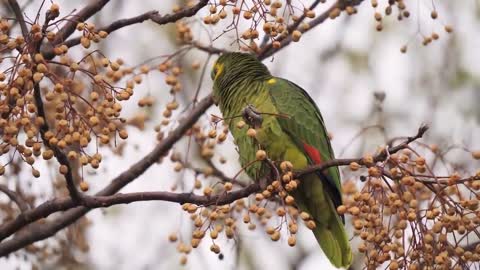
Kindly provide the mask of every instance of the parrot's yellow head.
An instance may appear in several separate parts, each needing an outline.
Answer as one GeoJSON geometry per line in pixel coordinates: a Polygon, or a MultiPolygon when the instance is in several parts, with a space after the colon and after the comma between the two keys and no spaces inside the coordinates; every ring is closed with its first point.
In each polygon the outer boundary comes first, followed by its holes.
{"type": "Polygon", "coordinates": [[[224,97],[231,94],[234,91],[242,88],[241,86],[260,79],[263,80],[267,79],[271,76],[266,66],[257,59],[254,55],[250,54],[234,52],[229,52],[221,55],[214,64],[211,73],[211,77],[214,83],[213,88],[216,99],[224,97]]]}
{"type": "Polygon", "coordinates": [[[211,77],[214,81],[221,75],[224,70],[225,65],[224,64],[217,61],[214,64],[214,65],[211,72],[211,77]]]}

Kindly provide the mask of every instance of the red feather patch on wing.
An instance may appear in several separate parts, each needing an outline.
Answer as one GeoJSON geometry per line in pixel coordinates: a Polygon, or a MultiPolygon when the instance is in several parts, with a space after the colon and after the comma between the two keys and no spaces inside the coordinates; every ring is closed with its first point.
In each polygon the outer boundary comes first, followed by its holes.
{"type": "Polygon", "coordinates": [[[306,143],[303,143],[304,150],[305,150],[308,155],[315,164],[319,164],[323,161],[322,160],[321,156],[319,152],[315,147],[310,145],[306,143]]]}

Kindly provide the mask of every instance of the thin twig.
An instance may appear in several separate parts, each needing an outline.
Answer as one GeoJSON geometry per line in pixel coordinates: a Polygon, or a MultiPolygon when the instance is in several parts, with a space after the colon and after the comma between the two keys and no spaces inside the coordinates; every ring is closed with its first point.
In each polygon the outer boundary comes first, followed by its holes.
{"type": "Polygon", "coordinates": [[[22,34],[24,37],[26,41],[29,33],[23,14],[19,5],[17,1],[15,0],[8,0],[8,2],[11,8],[15,15],[16,19],[20,26],[22,33],[22,34]]]}
{"type": "Polygon", "coordinates": [[[63,42],[74,32],[76,27],[79,22],[83,22],[101,10],[110,0],[96,0],[98,1],[93,1],[89,4],[73,15],[71,19],[67,20],[66,24],[56,33],[54,41],[52,42],[55,46],[63,42]]]}
{"type": "MultiPolygon", "coordinates": [[[[55,145],[51,145],[49,141],[46,136],[46,134],[50,129],[48,123],[40,88],[39,82],[34,83],[34,96],[35,104],[37,108],[37,116],[43,118],[43,122],[39,127],[40,134],[44,145],[52,149],[53,153],[59,164],[67,167],[67,171],[64,176],[66,181],[66,185],[69,193],[73,201],[81,203],[82,195],[76,188],[74,179],[72,171],[72,167],[68,159],[66,154],[59,148],[55,145]]],[[[44,24],[42,28],[42,38],[35,43],[33,47],[35,49],[31,52],[31,56],[33,59],[35,54],[40,52],[40,47],[47,30],[47,26],[54,17],[55,16],[51,16],[49,9],[46,13],[45,20],[44,24]]]]}
{"type": "Polygon", "coordinates": [[[193,46],[197,49],[208,53],[211,54],[221,54],[227,52],[229,52],[228,51],[224,49],[220,49],[212,46],[207,46],[203,45],[196,41],[192,41],[194,42],[191,42],[192,46],[193,46]]]}
{"type": "Polygon", "coordinates": [[[5,185],[0,184],[0,191],[4,193],[14,202],[15,202],[21,211],[22,212],[29,210],[29,207],[25,200],[22,200],[24,199],[20,197],[20,195],[15,192],[11,190],[5,185]]]}
{"type": "MultiPolygon", "coordinates": [[[[360,4],[365,0],[356,0],[348,1],[338,0],[328,8],[328,9],[311,21],[309,23],[309,27],[306,29],[301,29],[303,28],[297,29],[301,32],[304,33],[309,31],[315,27],[321,24],[328,19],[330,15],[333,10],[338,9],[343,10],[347,6],[347,1],[349,6],[355,6],[360,4]]],[[[270,56],[284,48],[292,42],[291,36],[287,36],[286,38],[276,40],[281,42],[281,46],[278,48],[273,48],[273,43],[270,43],[263,48],[258,55],[259,59],[264,59],[270,56]]]]}
{"type": "MultiPolygon", "coordinates": [[[[121,28],[135,24],[142,23],[147,20],[151,19],[153,15],[158,15],[158,11],[154,10],[153,11],[149,11],[137,16],[129,18],[123,19],[122,19],[115,21],[109,25],[104,27],[100,27],[97,31],[104,31],[110,34],[111,33],[121,28]]],[[[81,41],[81,37],[76,37],[78,38],[73,38],[66,41],[63,44],[69,47],[69,48],[78,45],[81,41]]]]}
{"type": "MultiPolygon", "coordinates": [[[[233,184],[235,184],[241,187],[245,187],[248,185],[245,183],[237,180],[226,175],[219,169],[209,160],[207,162],[209,168],[211,168],[211,176],[213,176],[217,178],[222,182],[224,183],[229,182],[233,184]]],[[[204,169],[191,166],[190,164],[187,164],[186,167],[189,168],[198,174],[202,174],[204,173],[204,169]]]]}
{"type": "Polygon", "coordinates": [[[193,105],[191,106],[195,107],[195,103],[198,101],[198,97],[201,89],[202,87],[202,82],[203,84],[205,74],[211,57],[211,54],[209,53],[207,58],[203,67],[200,75],[199,80],[196,91],[195,92],[193,100],[193,105]]]}
{"type": "MultiPolygon", "coordinates": [[[[61,165],[65,165],[68,167],[68,171],[65,176],[67,184],[67,187],[72,198],[72,199],[77,200],[80,198],[79,193],[76,189],[73,179],[73,175],[69,164],[68,159],[64,153],[59,149],[57,147],[51,146],[46,138],[45,134],[49,129],[46,117],[40,90],[40,87],[38,83],[35,83],[34,88],[34,92],[35,104],[37,108],[38,116],[44,119],[43,123],[40,127],[40,131],[44,144],[49,147],[53,150],[55,156],[61,165]]],[[[27,40],[28,36],[28,30],[24,18],[17,1],[13,0],[9,0],[9,4],[14,12],[22,30],[25,40],[27,40]]],[[[35,51],[31,52],[32,58],[33,56],[39,48],[39,44],[41,44],[41,40],[37,42],[37,46],[32,46],[35,51]]],[[[46,20],[45,24],[47,24],[50,17],[46,15],[46,20]]]]}
{"type": "Polygon", "coordinates": [[[200,0],[198,3],[190,8],[185,8],[173,14],[159,15],[161,14],[159,14],[152,16],[151,20],[157,23],[158,24],[164,24],[172,22],[174,22],[183,18],[188,17],[194,16],[197,12],[208,4],[208,0],[200,0]]]}
{"type": "MultiPolygon", "coordinates": [[[[351,164],[352,162],[356,162],[360,165],[366,165],[362,157],[358,159],[352,158],[354,159],[335,159],[324,162],[318,165],[309,167],[305,169],[295,172],[294,176],[297,178],[303,175],[311,173],[317,171],[322,171],[330,167],[335,166],[345,166],[351,164]]],[[[416,135],[409,137],[403,142],[398,145],[392,147],[388,149],[388,153],[384,150],[373,157],[373,161],[377,162],[385,160],[388,154],[393,154],[403,149],[407,148],[410,143],[420,138],[422,138],[425,133],[428,129],[428,125],[422,125],[418,130],[416,135]]]]}
{"type": "MultiPolygon", "coordinates": [[[[150,20],[160,25],[171,23],[183,18],[193,16],[202,8],[207,5],[208,0],[202,0],[191,8],[186,8],[173,14],[161,15],[155,10],[149,11],[134,17],[124,19],[120,19],[107,26],[96,29],[99,31],[104,31],[110,33],[127,26],[135,24],[142,23],[147,20],[150,20]]],[[[102,0],[104,1],[99,1],[87,6],[76,14],[74,16],[76,20],[71,20],[57,33],[56,38],[51,44],[47,44],[42,49],[42,53],[46,59],[51,59],[56,56],[53,52],[53,47],[63,44],[69,47],[72,47],[80,44],[81,38],[79,37],[68,40],[66,40],[73,32],[77,23],[82,22],[89,18],[93,14],[89,14],[93,11],[98,12],[109,0],[102,0]]]]}

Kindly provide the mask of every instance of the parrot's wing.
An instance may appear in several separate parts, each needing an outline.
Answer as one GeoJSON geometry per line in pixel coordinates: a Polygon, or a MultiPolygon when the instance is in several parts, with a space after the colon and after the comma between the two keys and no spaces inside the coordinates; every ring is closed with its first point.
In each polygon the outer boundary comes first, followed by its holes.
{"type": "MultiPolygon", "coordinates": [[[[289,135],[299,148],[303,150],[308,157],[311,164],[319,164],[323,162],[335,158],[324,123],[323,119],[319,110],[315,103],[305,90],[293,83],[287,80],[279,78],[275,78],[266,83],[273,101],[279,113],[287,115],[289,117],[279,117],[278,120],[283,131],[289,135]]],[[[341,193],[341,185],[338,167],[334,166],[319,175],[327,184],[326,186],[331,193],[335,207],[339,206],[342,202],[341,193]]]]}

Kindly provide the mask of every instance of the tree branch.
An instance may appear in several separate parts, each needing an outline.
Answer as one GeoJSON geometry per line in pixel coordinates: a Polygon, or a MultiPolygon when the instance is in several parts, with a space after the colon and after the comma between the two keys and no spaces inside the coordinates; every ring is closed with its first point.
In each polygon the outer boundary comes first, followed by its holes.
{"type": "Polygon", "coordinates": [[[212,168],[212,175],[213,175],[218,178],[223,182],[230,182],[234,184],[238,185],[241,187],[246,187],[247,185],[247,183],[242,182],[227,176],[216,166],[215,166],[211,160],[208,160],[207,163],[210,168],[212,168]]]}
{"type": "MultiPolygon", "coordinates": [[[[241,182],[226,175],[209,160],[206,160],[207,163],[209,168],[211,168],[211,176],[218,178],[220,181],[224,183],[229,182],[233,184],[239,185],[241,187],[246,187],[248,184],[241,182]]],[[[191,164],[186,164],[186,167],[189,168],[195,172],[195,173],[200,174],[204,173],[204,169],[192,166],[191,164]]]]}
{"type": "MultiPolygon", "coordinates": [[[[40,134],[44,145],[49,148],[52,149],[55,157],[61,166],[67,166],[67,171],[64,176],[66,181],[66,185],[70,196],[76,202],[81,202],[82,195],[76,188],[71,165],[65,153],[59,148],[55,145],[51,145],[49,141],[46,136],[46,134],[49,130],[49,124],[48,124],[41,93],[39,82],[36,82],[33,87],[34,89],[34,95],[35,105],[37,108],[37,116],[43,119],[42,123],[39,127],[40,134]]],[[[42,38],[34,43],[33,49],[30,54],[33,59],[35,54],[40,52],[41,44],[46,33],[47,28],[48,24],[54,17],[50,16],[50,11],[47,10],[44,24],[42,28],[42,38]]]]}
{"type": "MultiPolygon", "coordinates": [[[[52,236],[62,229],[68,226],[87,213],[91,208],[84,206],[80,206],[70,198],[57,198],[46,202],[33,209],[28,210],[18,215],[16,219],[0,226],[0,242],[0,256],[5,256],[28,245],[52,236]],[[42,223],[30,224],[34,222],[53,213],[68,210],[54,220],[42,223]],[[28,225],[32,224],[20,234],[15,235],[12,239],[3,240],[28,225]]],[[[195,195],[175,194],[160,192],[143,193],[142,197],[138,193],[113,195],[141,175],[162,156],[166,154],[171,148],[214,102],[211,94],[200,102],[169,136],[159,143],[150,153],[112,180],[110,184],[92,197],[86,197],[86,201],[90,207],[101,207],[108,205],[133,202],[135,199],[144,200],[163,199],[178,202],[184,202],[188,199],[203,204],[212,203],[211,198],[195,195]]],[[[77,22],[86,20],[105,5],[108,1],[104,0],[95,2],[87,6],[76,14],[77,20],[68,23],[56,34],[60,43],[73,33],[77,22]]],[[[191,8],[172,15],[155,16],[155,23],[164,24],[188,16],[192,16],[209,2],[205,0],[201,0],[198,4],[191,8]]],[[[215,203],[226,203],[245,197],[259,190],[257,184],[253,184],[234,192],[228,193],[222,197],[215,197],[215,203]]],[[[267,48],[258,55],[258,59],[263,60],[278,51],[267,48]]],[[[312,21],[310,29],[324,21],[326,18],[321,17],[312,21]]],[[[323,170],[332,166],[339,166],[329,162],[317,170],[323,170]]],[[[285,40],[281,47],[287,46],[291,41],[285,40]]]]}
{"type": "MultiPolygon", "coordinates": [[[[54,154],[60,164],[68,166],[68,171],[65,176],[67,184],[67,187],[71,196],[74,200],[78,200],[80,196],[77,190],[76,190],[70,165],[66,156],[61,150],[54,146],[51,146],[45,136],[45,134],[49,129],[43,105],[39,84],[35,82],[34,89],[34,93],[35,103],[38,112],[38,116],[44,119],[43,123],[40,127],[40,131],[42,138],[44,144],[49,147],[54,151],[54,154]]],[[[9,0],[9,4],[14,12],[18,22],[19,22],[25,40],[28,40],[28,29],[25,22],[24,18],[17,1],[13,0],[9,0]]],[[[38,48],[42,40],[38,41],[38,46],[34,46],[36,50],[40,49],[38,48]]],[[[45,24],[47,24],[50,16],[46,16],[46,20],[45,24]]],[[[32,53],[32,58],[36,51],[32,53]]],[[[45,25],[43,30],[45,31],[45,25]]]]}
{"type": "MultiPolygon", "coordinates": [[[[239,190],[231,192],[208,197],[209,196],[202,196],[191,193],[152,192],[143,192],[123,194],[118,194],[111,196],[102,196],[88,197],[87,201],[90,208],[82,207],[77,207],[68,211],[59,218],[51,222],[41,225],[38,224],[30,227],[27,231],[17,236],[10,240],[5,241],[0,244],[0,257],[5,256],[27,245],[52,236],[61,229],[71,224],[90,210],[95,208],[106,207],[118,204],[123,204],[140,201],[144,201],[157,200],[174,202],[182,204],[188,202],[200,205],[219,205],[228,204],[245,197],[260,190],[259,185],[255,183],[239,190]]],[[[57,202],[51,205],[61,208],[68,208],[72,202],[70,199],[56,201],[57,202]]]]}
{"type": "MultiPolygon", "coordinates": [[[[331,6],[325,11],[309,23],[309,28],[305,29],[296,29],[303,33],[308,32],[316,26],[323,23],[325,20],[329,18],[331,12],[336,9],[344,10],[348,6],[355,6],[360,4],[365,0],[354,0],[348,1],[342,0],[338,0],[331,6]]],[[[273,48],[273,43],[270,43],[263,48],[258,55],[259,58],[264,59],[270,56],[284,48],[292,42],[291,36],[288,36],[282,39],[276,39],[281,42],[281,46],[278,48],[273,48]]],[[[292,31],[299,27],[296,23],[287,28],[292,31]]]]}
{"type": "MultiPolygon", "coordinates": [[[[59,230],[67,226],[88,212],[90,209],[86,207],[79,207],[78,203],[69,198],[63,199],[54,199],[46,202],[33,209],[20,214],[14,221],[4,224],[0,228],[0,241],[10,236],[25,226],[58,211],[69,210],[54,221],[43,224],[36,224],[30,227],[28,232],[17,236],[13,239],[6,241],[0,244],[0,257],[19,249],[29,244],[49,237],[53,235],[59,230]]],[[[211,95],[201,100],[188,117],[165,139],[151,152],[141,160],[124,172],[118,176],[106,187],[95,195],[100,196],[108,196],[114,194],[139,176],[169,150],[213,103],[211,95]]],[[[108,2],[104,0],[91,3],[76,14],[76,20],[68,22],[57,34],[56,44],[61,42],[73,33],[76,25],[79,21],[84,21],[97,12],[108,2]]],[[[153,20],[159,24],[165,24],[187,16],[192,16],[209,2],[206,0],[201,0],[198,4],[173,15],[155,16],[153,20]]],[[[110,25],[111,29],[118,29],[123,24],[128,25],[133,19],[110,25]]],[[[35,97],[39,104],[43,105],[39,91],[34,91],[39,94],[35,97]]],[[[19,22],[24,22],[24,20],[19,20],[19,22]]]]}
{"type": "MultiPolygon", "coordinates": [[[[88,212],[90,209],[84,206],[69,209],[79,205],[70,199],[54,199],[44,203],[33,209],[25,212],[18,215],[16,219],[0,227],[0,242],[25,226],[37,220],[48,216],[53,213],[71,209],[53,221],[45,224],[36,224],[31,226],[29,233],[25,233],[16,236],[12,239],[0,243],[0,257],[8,254],[34,242],[42,240],[53,235],[59,230],[69,225],[88,212]]],[[[168,137],[163,140],[148,154],[135,164],[112,180],[109,185],[96,194],[96,196],[109,196],[114,194],[146,171],[149,167],[157,162],[161,156],[165,155],[172,147],[213,103],[213,98],[209,95],[198,103],[196,107],[191,112],[179,125],[176,129],[171,132],[168,137]]],[[[84,200],[88,201],[90,197],[85,197],[84,200]]]]}
{"type": "MultiPolygon", "coordinates": [[[[110,33],[121,28],[131,25],[139,23],[143,23],[146,19],[147,20],[151,19],[153,15],[158,15],[158,11],[149,11],[147,12],[137,16],[125,19],[121,19],[114,22],[107,26],[99,28],[98,31],[104,31],[108,33],[110,33]]],[[[63,43],[64,44],[69,47],[71,47],[75,46],[79,44],[81,40],[81,37],[76,37],[78,38],[73,38],[68,40],[63,43]]]]}
{"type": "Polygon", "coordinates": [[[260,191],[260,187],[256,182],[245,187],[235,191],[222,193],[217,195],[211,196],[197,195],[193,193],[182,193],[164,192],[160,191],[156,192],[138,192],[123,194],[119,193],[111,196],[99,196],[89,197],[87,200],[87,206],[92,209],[102,207],[107,207],[119,204],[126,204],[139,201],[165,201],[178,203],[182,204],[187,203],[191,203],[204,206],[215,205],[222,205],[231,203],[239,199],[247,197],[256,192],[260,191]]]}
{"type": "MultiPolygon", "coordinates": [[[[54,199],[21,214],[12,222],[0,228],[3,240],[6,236],[3,231],[13,233],[25,225],[55,212],[71,209],[53,222],[42,225],[38,224],[31,226],[28,233],[24,233],[4,242],[0,243],[0,256],[4,256],[27,245],[51,236],[61,229],[70,224],[93,208],[106,207],[118,204],[123,204],[140,201],[160,200],[181,203],[192,203],[200,205],[218,205],[227,204],[250,195],[261,190],[258,183],[251,184],[241,189],[229,193],[225,193],[210,197],[197,195],[190,193],[154,192],[140,192],[124,194],[115,194],[119,189],[138,177],[142,173],[171,147],[174,142],[179,139],[198,118],[193,117],[200,111],[206,110],[213,100],[207,98],[202,100],[186,120],[168,137],[144,158],[113,180],[110,185],[92,197],[85,197],[83,202],[86,206],[71,208],[76,206],[74,201],[70,198],[62,199],[54,199]]],[[[360,159],[335,159],[294,173],[295,177],[316,171],[322,171],[334,166],[345,166],[353,162],[365,163],[360,159]]],[[[408,144],[422,137],[427,129],[425,125],[418,129],[417,134],[398,145],[390,149],[389,153],[392,154],[408,147],[408,144]]],[[[381,152],[374,157],[374,161],[380,161],[388,157],[387,153],[381,152]]]]}
{"type": "Polygon", "coordinates": [[[201,51],[208,52],[206,53],[213,54],[221,54],[229,51],[226,50],[217,48],[216,48],[212,46],[206,46],[199,43],[200,42],[193,41],[191,44],[197,49],[201,51]]]}
{"type": "MultiPolygon", "coordinates": [[[[306,17],[306,13],[305,13],[301,15],[298,20],[294,22],[294,23],[287,27],[287,31],[290,33],[298,28],[299,25],[304,21],[306,17]]],[[[319,3],[320,5],[321,0],[316,0],[309,6],[309,10],[313,10],[319,3]]]]}
{"type": "MultiPolygon", "coordinates": [[[[323,171],[323,170],[333,166],[344,166],[348,165],[354,161],[360,165],[367,165],[362,158],[353,159],[336,159],[325,162],[318,165],[309,167],[303,170],[298,171],[294,174],[296,178],[301,176],[307,174],[317,171],[323,171]]],[[[376,162],[383,161],[387,158],[389,154],[393,154],[401,150],[406,148],[412,142],[420,138],[422,138],[425,133],[428,129],[428,125],[423,125],[419,127],[416,135],[412,137],[408,137],[405,141],[400,144],[389,149],[386,149],[373,157],[373,161],[376,162]]]]}
{"type": "MultiPolygon", "coordinates": [[[[182,18],[190,17],[196,14],[201,8],[205,6],[208,2],[207,0],[202,0],[194,6],[190,8],[184,9],[174,14],[170,14],[162,16],[159,12],[155,10],[149,11],[137,16],[125,19],[121,19],[114,22],[107,26],[99,28],[98,31],[104,31],[110,33],[124,27],[129,26],[135,24],[142,23],[147,20],[150,20],[160,25],[172,23],[182,18]]],[[[80,36],[76,38],[70,39],[62,43],[70,47],[72,47],[79,44],[81,39],[80,36]]]]}
{"type": "Polygon", "coordinates": [[[43,144],[53,150],[54,155],[58,162],[62,165],[66,166],[68,170],[64,176],[66,181],[66,185],[70,195],[74,201],[80,202],[82,196],[76,188],[71,166],[67,157],[64,152],[55,145],[51,145],[49,141],[45,135],[49,129],[41,95],[40,88],[38,82],[34,86],[34,95],[35,103],[38,112],[38,116],[44,119],[43,123],[40,127],[40,134],[42,138],[43,144]]]}
{"type": "MultiPolygon", "coordinates": [[[[111,33],[121,28],[135,24],[142,23],[147,20],[150,20],[160,25],[171,23],[183,18],[193,16],[202,8],[208,4],[208,0],[202,0],[192,7],[184,9],[174,14],[160,15],[158,11],[154,10],[146,12],[137,16],[129,18],[117,20],[107,26],[99,28],[98,31],[106,31],[107,33],[111,33]]],[[[51,59],[55,56],[53,52],[53,47],[61,44],[62,43],[70,48],[79,44],[82,37],[78,37],[64,41],[69,36],[72,34],[75,28],[71,31],[64,30],[67,26],[67,25],[56,33],[64,36],[62,37],[58,36],[51,44],[45,44],[46,46],[42,49],[42,53],[46,59],[51,59]]],[[[79,12],[74,16],[83,18],[82,20],[72,21],[76,24],[72,25],[75,27],[77,22],[85,21],[90,15],[87,17],[81,17],[82,14],[86,14],[86,12],[79,12]]],[[[106,3],[101,6],[95,6],[100,10],[106,3]]],[[[92,9],[93,7],[88,8],[92,9]]]]}
{"type": "Polygon", "coordinates": [[[29,33],[23,14],[21,9],[17,1],[15,0],[8,0],[8,2],[11,8],[15,15],[16,19],[18,22],[20,26],[22,33],[22,34],[24,37],[26,41],[29,33]]]}
{"type": "Polygon", "coordinates": [[[150,19],[158,24],[164,24],[176,21],[186,17],[190,17],[194,15],[201,9],[208,4],[208,0],[200,0],[198,3],[190,8],[185,8],[173,14],[162,15],[158,14],[152,16],[150,19]]]}
{"type": "Polygon", "coordinates": [[[56,34],[53,44],[56,45],[60,44],[74,32],[76,28],[76,26],[79,22],[83,22],[89,18],[94,15],[104,7],[110,0],[98,0],[94,1],[87,5],[82,9],[72,16],[73,18],[67,21],[67,22],[56,34]]]}
{"type": "Polygon", "coordinates": [[[19,208],[21,212],[24,212],[30,209],[27,203],[15,192],[11,190],[5,185],[0,184],[0,191],[6,194],[9,199],[16,203],[19,208]]]}

